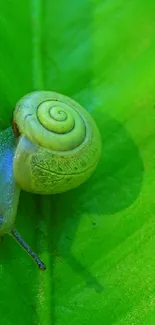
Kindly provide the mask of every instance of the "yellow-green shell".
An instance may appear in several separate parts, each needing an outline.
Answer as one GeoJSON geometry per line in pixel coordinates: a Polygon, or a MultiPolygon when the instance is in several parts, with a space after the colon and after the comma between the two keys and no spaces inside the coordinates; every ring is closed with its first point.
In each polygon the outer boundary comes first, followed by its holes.
{"type": "Polygon", "coordinates": [[[37,91],[29,94],[20,99],[15,108],[13,118],[19,130],[20,134],[19,141],[16,149],[13,166],[14,176],[19,186],[24,190],[31,192],[43,194],[51,194],[63,192],[69,190],[78,186],[89,178],[94,170],[99,160],[101,152],[101,138],[97,127],[94,121],[88,112],[75,101],[63,95],[48,91],[37,91]]]}

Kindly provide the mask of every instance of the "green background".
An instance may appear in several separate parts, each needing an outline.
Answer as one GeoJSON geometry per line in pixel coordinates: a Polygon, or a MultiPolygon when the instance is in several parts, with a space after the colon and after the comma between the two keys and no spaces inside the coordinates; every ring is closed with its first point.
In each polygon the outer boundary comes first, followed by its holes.
{"type": "Polygon", "coordinates": [[[22,235],[47,265],[46,273],[40,272],[33,262],[11,237],[6,235],[0,246],[0,325],[22,324],[27,325],[101,324],[110,325],[153,325],[155,321],[155,210],[154,198],[155,180],[155,20],[155,1],[135,0],[126,1],[122,0],[80,0],[76,1],[66,0],[51,1],[31,0],[9,0],[1,2],[0,9],[0,124],[1,130],[9,126],[16,101],[26,93],[40,89],[57,91],[78,100],[93,116],[101,132],[103,147],[102,157],[96,171],[88,181],[78,188],[67,193],[50,197],[21,193],[16,225],[22,235]]]}

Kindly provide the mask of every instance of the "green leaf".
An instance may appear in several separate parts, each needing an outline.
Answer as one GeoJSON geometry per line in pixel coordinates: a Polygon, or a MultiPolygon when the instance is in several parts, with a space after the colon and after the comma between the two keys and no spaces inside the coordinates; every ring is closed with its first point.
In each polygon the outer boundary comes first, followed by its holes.
{"type": "Polygon", "coordinates": [[[53,90],[72,97],[82,104],[93,116],[101,132],[103,147],[102,157],[96,171],[88,182],[76,189],[64,194],[52,196],[40,196],[22,192],[20,198],[16,223],[17,228],[28,243],[47,265],[47,270],[43,273],[38,270],[33,262],[10,236],[4,236],[0,248],[0,298],[0,325],[10,325],[14,324],[35,325],[90,324],[121,325],[128,324],[153,325],[155,317],[155,282],[154,278],[155,258],[154,250],[155,242],[154,219],[155,137],[155,67],[154,63],[155,43],[155,2],[140,0],[123,1],[119,0],[95,1],[82,0],[74,1],[64,0],[52,1],[48,0],[14,1],[9,0],[1,3],[0,18],[0,101],[1,113],[0,122],[1,130],[10,125],[13,111],[16,101],[25,94],[37,89],[53,90]]]}

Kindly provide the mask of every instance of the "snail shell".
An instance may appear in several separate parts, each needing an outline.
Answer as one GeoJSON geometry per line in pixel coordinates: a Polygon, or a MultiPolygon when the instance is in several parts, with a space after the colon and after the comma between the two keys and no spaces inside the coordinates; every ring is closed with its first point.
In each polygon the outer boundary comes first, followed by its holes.
{"type": "Polygon", "coordinates": [[[51,194],[64,192],[78,186],[87,180],[93,172],[99,160],[101,152],[101,140],[99,131],[94,121],[88,112],[75,101],[63,95],[49,91],[39,91],[28,94],[20,99],[16,105],[13,115],[13,122],[19,135],[13,163],[13,170],[15,179],[20,188],[26,191],[42,194],[51,194]]]}

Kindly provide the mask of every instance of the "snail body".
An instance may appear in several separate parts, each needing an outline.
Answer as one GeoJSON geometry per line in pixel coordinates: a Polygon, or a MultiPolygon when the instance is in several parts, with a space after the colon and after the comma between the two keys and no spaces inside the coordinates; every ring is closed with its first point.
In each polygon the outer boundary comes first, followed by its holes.
{"type": "Polygon", "coordinates": [[[16,215],[20,192],[20,189],[15,180],[13,176],[13,162],[16,146],[14,135],[11,127],[0,133],[0,194],[0,236],[4,235],[5,233],[9,233],[10,229],[12,228],[15,222],[16,215]]]}
{"type": "MultiPolygon", "coordinates": [[[[12,210],[6,219],[7,212],[3,210],[3,205],[1,201],[0,204],[2,218],[0,218],[0,235],[11,232],[14,236],[12,229],[15,221],[20,189],[30,192],[41,194],[52,194],[65,192],[78,186],[87,180],[92,174],[96,167],[100,157],[101,151],[101,140],[99,131],[93,119],[90,115],[80,104],[66,96],[50,91],[37,91],[22,97],[17,103],[13,115],[13,128],[16,136],[13,144],[7,143],[13,158],[10,161],[10,174],[8,184],[8,188],[5,186],[5,192],[12,185],[10,192],[10,199],[12,210]]],[[[2,155],[4,157],[4,150],[1,149],[2,155]]],[[[4,174],[3,167],[0,172],[4,174]]],[[[8,210],[6,205],[4,210],[8,210]]],[[[4,185],[2,181],[1,186],[4,185]]]]}

